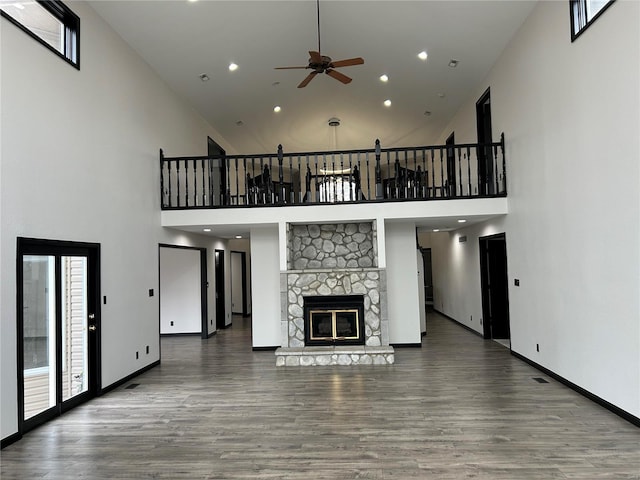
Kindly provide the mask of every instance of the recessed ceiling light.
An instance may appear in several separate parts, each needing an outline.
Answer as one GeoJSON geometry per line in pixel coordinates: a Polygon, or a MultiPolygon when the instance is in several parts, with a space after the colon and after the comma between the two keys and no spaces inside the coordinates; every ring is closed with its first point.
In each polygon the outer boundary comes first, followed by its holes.
{"type": "Polygon", "coordinates": [[[424,61],[426,61],[428,57],[428,55],[426,51],[423,51],[418,54],[418,58],[419,58],[424,61]]]}
{"type": "Polygon", "coordinates": [[[458,223],[466,223],[467,220],[465,219],[460,219],[459,218],[458,223]]]}
{"type": "Polygon", "coordinates": [[[278,81],[276,81],[272,83],[272,87],[273,85],[274,87],[280,85],[280,82],[278,81]]]}
{"type": "Polygon", "coordinates": [[[281,111],[281,107],[277,105],[275,106],[274,106],[273,110],[275,113],[279,113],[281,111]]]}
{"type": "Polygon", "coordinates": [[[206,232],[211,232],[211,228],[204,228],[203,231],[206,232]]]}
{"type": "Polygon", "coordinates": [[[243,238],[242,235],[235,235],[236,240],[237,239],[241,239],[243,238]]]}
{"type": "Polygon", "coordinates": [[[233,63],[230,63],[228,67],[229,71],[234,71],[238,69],[238,65],[232,62],[233,63]]]}
{"type": "Polygon", "coordinates": [[[424,113],[425,116],[431,116],[432,114],[432,112],[427,110],[424,113]]]}
{"type": "Polygon", "coordinates": [[[384,106],[389,107],[390,107],[392,102],[390,101],[392,100],[388,99],[383,102],[384,106]]]}
{"type": "Polygon", "coordinates": [[[460,61],[453,59],[451,59],[449,62],[448,66],[452,68],[456,68],[459,62],[460,61]]]}
{"type": "Polygon", "coordinates": [[[211,78],[205,73],[203,73],[199,75],[199,78],[204,82],[208,81],[211,78]]]}
{"type": "Polygon", "coordinates": [[[386,74],[384,74],[379,77],[380,81],[385,82],[385,83],[388,82],[389,78],[386,74]]]}
{"type": "Polygon", "coordinates": [[[241,120],[239,120],[235,122],[236,126],[240,126],[239,127],[244,125],[244,122],[241,120]]]}
{"type": "Polygon", "coordinates": [[[435,232],[439,232],[441,230],[439,229],[434,229],[431,231],[435,232]]]}
{"type": "Polygon", "coordinates": [[[197,0],[187,0],[191,3],[193,3],[199,1],[197,0]]]}
{"type": "Polygon", "coordinates": [[[439,93],[437,94],[439,98],[444,98],[445,96],[445,94],[443,93],[439,93]]]}

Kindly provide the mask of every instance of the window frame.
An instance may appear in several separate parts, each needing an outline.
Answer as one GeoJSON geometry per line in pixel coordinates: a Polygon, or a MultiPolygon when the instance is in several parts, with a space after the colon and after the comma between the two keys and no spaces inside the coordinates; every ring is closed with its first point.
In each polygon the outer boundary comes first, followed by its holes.
{"type": "Polygon", "coordinates": [[[590,0],[569,0],[570,16],[571,42],[573,42],[599,18],[616,0],[609,0],[590,20],[586,20],[587,2],[590,0]],[[585,18],[584,23],[581,22],[576,32],[577,21],[576,14],[577,16],[579,11],[581,11],[585,18]]]}
{"type": "Polygon", "coordinates": [[[52,52],[80,71],[80,18],[70,9],[59,0],[36,0],[38,4],[59,21],[64,26],[64,52],[61,52],[32,31],[30,28],[24,25],[3,10],[0,10],[0,16],[6,19],[52,52]]]}

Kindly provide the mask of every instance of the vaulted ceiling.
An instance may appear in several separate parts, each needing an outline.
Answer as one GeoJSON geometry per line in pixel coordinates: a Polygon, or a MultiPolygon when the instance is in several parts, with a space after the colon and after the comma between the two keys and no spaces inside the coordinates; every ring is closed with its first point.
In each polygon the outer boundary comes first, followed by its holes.
{"type": "Polygon", "coordinates": [[[376,1],[320,0],[321,53],[335,60],[363,56],[365,64],[341,68],[354,81],[345,85],[326,75],[317,75],[306,88],[296,88],[310,70],[273,70],[277,66],[307,66],[310,50],[318,50],[316,0],[278,1],[206,1],[125,1],[89,1],[95,10],[123,37],[176,93],[198,110],[238,153],[274,152],[280,142],[288,152],[362,148],[371,148],[377,137],[385,147],[431,144],[463,103],[474,91],[534,6],[536,1],[376,1]],[[333,117],[341,119],[340,127],[329,127],[328,120],[333,117]],[[426,62],[416,56],[422,51],[429,53],[426,62]],[[234,72],[227,68],[232,62],[239,66],[234,72]],[[390,78],[385,84],[379,78],[383,73],[390,78]],[[459,61],[455,68],[448,66],[451,59],[459,61]],[[204,73],[210,78],[204,83],[199,76],[204,73]],[[391,107],[382,105],[385,99],[391,100],[391,107]],[[275,105],[282,107],[279,113],[273,111],[275,105]]]}

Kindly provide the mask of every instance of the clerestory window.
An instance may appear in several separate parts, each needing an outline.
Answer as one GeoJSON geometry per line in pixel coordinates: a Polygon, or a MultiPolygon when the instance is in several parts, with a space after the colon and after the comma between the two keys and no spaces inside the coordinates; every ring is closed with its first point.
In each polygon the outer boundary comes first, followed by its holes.
{"type": "Polygon", "coordinates": [[[573,41],[600,16],[615,0],[570,0],[571,34],[571,40],[573,41]]]}
{"type": "Polygon", "coordinates": [[[79,69],[79,39],[80,19],[71,10],[58,0],[37,0],[0,0],[0,14],[33,38],[74,66],[79,69]]]}

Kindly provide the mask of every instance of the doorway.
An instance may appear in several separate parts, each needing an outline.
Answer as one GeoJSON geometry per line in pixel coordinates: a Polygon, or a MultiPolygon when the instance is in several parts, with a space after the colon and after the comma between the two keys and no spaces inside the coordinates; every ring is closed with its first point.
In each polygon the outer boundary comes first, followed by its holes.
{"type": "Polygon", "coordinates": [[[455,143],[455,136],[453,131],[450,136],[447,138],[445,143],[447,147],[446,149],[447,179],[447,194],[452,197],[456,197],[456,183],[455,160],[455,151],[454,147],[455,143]]]}
{"type": "Polygon", "coordinates": [[[216,249],[215,252],[215,292],[216,314],[216,329],[223,329],[227,327],[225,319],[226,319],[225,298],[225,266],[224,255],[225,251],[216,249]]]}
{"type": "Polygon", "coordinates": [[[226,170],[225,150],[216,143],[211,137],[207,137],[207,152],[208,157],[214,157],[211,161],[211,182],[210,184],[212,205],[227,205],[227,190],[226,185],[227,181],[226,170]]]}
{"type": "Polygon", "coordinates": [[[159,244],[159,252],[160,280],[159,284],[160,292],[160,335],[200,334],[203,339],[208,338],[207,311],[207,252],[206,248],[159,244]]]}
{"type": "Polygon", "coordinates": [[[424,284],[425,304],[428,306],[433,306],[433,288],[432,265],[432,253],[431,248],[421,248],[422,258],[423,262],[424,280],[424,284]]]}
{"type": "Polygon", "coordinates": [[[97,395],[100,387],[100,285],[100,244],[18,238],[17,247],[17,296],[18,406],[20,435],[97,395]]]}
{"type": "Polygon", "coordinates": [[[483,335],[485,339],[510,339],[508,288],[507,257],[505,233],[480,238],[480,255],[481,281],[483,321],[483,335]]]}
{"type": "Polygon", "coordinates": [[[492,129],[491,112],[490,89],[487,90],[476,103],[477,129],[478,144],[483,145],[478,147],[477,155],[478,167],[478,179],[479,183],[478,187],[480,195],[491,195],[495,193],[494,172],[492,149],[490,145],[492,142],[492,129]]]}
{"type": "Polygon", "coordinates": [[[241,314],[246,317],[248,315],[247,300],[246,252],[238,251],[231,251],[231,287],[232,309],[232,314],[241,314]]]}

